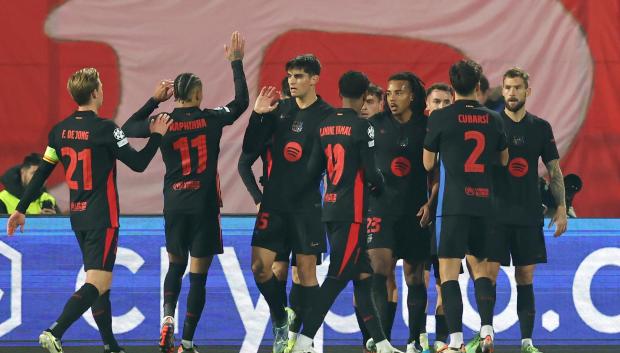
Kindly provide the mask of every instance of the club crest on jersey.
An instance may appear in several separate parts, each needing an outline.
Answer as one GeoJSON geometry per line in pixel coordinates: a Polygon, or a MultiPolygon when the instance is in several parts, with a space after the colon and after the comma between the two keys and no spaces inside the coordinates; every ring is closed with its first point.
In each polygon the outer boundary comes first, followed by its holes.
{"type": "Polygon", "coordinates": [[[113,132],[113,135],[117,142],[118,147],[122,147],[127,144],[128,144],[128,141],[124,133],[121,128],[117,127],[113,132]]]}
{"type": "Polygon", "coordinates": [[[296,133],[300,133],[303,129],[303,121],[294,121],[291,127],[291,130],[296,133]]]}
{"type": "Polygon", "coordinates": [[[369,126],[367,132],[370,139],[374,139],[375,134],[374,129],[372,126],[369,126]]]}
{"type": "Polygon", "coordinates": [[[511,141],[513,146],[521,146],[525,145],[526,141],[525,137],[523,136],[512,136],[511,141]]]}
{"type": "Polygon", "coordinates": [[[408,137],[404,137],[399,140],[399,146],[404,148],[408,146],[409,142],[409,141],[408,137]]]}

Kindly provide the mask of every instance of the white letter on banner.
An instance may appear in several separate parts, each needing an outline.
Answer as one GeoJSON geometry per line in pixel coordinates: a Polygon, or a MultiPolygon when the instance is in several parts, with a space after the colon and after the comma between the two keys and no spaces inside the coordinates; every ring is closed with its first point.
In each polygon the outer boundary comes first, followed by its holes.
{"type": "Polygon", "coordinates": [[[0,324],[0,338],[22,324],[22,254],[5,243],[0,240],[0,254],[10,260],[11,264],[11,289],[10,298],[11,302],[10,309],[11,314],[9,318],[0,324]]]}
{"type": "MultiPolygon", "coordinates": [[[[145,318],[141,311],[135,307],[132,307],[132,309],[123,315],[117,316],[113,316],[113,332],[116,334],[126,333],[138,327],[143,322],[145,318]]],[[[116,264],[123,266],[130,270],[131,273],[135,274],[144,263],[143,258],[136,252],[128,248],[118,247],[117,251],[116,264]]],[[[84,266],[82,266],[76,280],[76,290],[80,288],[85,282],[86,274],[84,271],[84,266]]],[[[83,316],[83,317],[91,327],[98,329],[91,310],[86,311],[83,316]]]]}
{"type": "Polygon", "coordinates": [[[602,333],[615,334],[620,333],[620,314],[613,316],[608,316],[602,313],[594,306],[591,296],[591,283],[597,271],[606,266],[615,266],[620,267],[620,248],[609,247],[599,249],[593,252],[584,259],[576,271],[573,284],[573,299],[576,310],[583,321],[593,329],[602,333]]]}
{"type": "Polygon", "coordinates": [[[270,317],[268,304],[262,295],[259,296],[256,307],[253,306],[252,300],[242,271],[234,249],[233,247],[224,247],[224,254],[217,255],[224,272],[225,277],[230,288],[233,298],[246,332],[242,345],[240,349],[240,353],[257,353],[270,317]]]}

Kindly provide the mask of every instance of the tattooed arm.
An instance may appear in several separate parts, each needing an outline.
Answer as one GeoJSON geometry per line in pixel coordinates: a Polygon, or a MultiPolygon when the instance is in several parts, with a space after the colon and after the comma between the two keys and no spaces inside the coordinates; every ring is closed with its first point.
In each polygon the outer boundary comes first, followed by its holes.
{"type": "Polygon", "coordinates": [[[556,226],[556,230],[553,236],[557,237],[563,234],[567,228],[567,215],[565,197],[565,189],[564,182],[558,159],[555,159],[548,162],[546,165],[550,178],[549,186],[556,203],[557,207],[555,214],[549,224],[550,228],[555,222],[556,226]]]}

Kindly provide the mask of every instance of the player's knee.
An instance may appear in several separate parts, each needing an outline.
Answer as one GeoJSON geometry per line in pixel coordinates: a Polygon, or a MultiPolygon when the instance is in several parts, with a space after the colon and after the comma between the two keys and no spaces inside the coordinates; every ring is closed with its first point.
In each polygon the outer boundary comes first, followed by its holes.
{"type": "Polygon", "coordinates": [[[263,261],[262,261],[258,259],[252,262],[252,270],[254,277],[256,281],[261,283],[266,281],[270,278],[272,274],[266,267],[263,261]]]}
{"type": "Polygon", "coordinates": [[[272,266],[272,270],[274,274],[279,281],[284,281],[287,279],[288,273],[288,263],[284,262],[274,262],[272,266]]]}
{"type": "Polygon", "coordinates": [[[515,271],[515,279],[518,285],[528,285],[533,283],[533,281],[534,269],[532,268],[527,267],[523,268],[517,267],[515,271]]]}

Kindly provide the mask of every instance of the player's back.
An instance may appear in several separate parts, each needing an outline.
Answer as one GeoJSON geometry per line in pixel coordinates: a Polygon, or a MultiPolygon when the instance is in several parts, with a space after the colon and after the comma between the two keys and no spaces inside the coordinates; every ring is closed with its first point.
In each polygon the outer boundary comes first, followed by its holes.
{"type": "Polygon", "coordinates": [[[440,188],[438,210],[438,215],[464,215],[485,216],[490,214],[492,191],[492,165],[499,163],[499,152],[507,147],[499,114],[481,106],[477,101],[469,100],[459,100],[445,108],[434,111],[429,118],[427,139],[424,148],[434,152],[439,152],[440,168],[440,188]]]}
{"type": "Polygon", "coordinates": [[[215,115],[213,111],[208,109],[202,110],[197,107],[176,108],[169,114],[174,121],[169,128],[167,134],[162,138],[161,150],[166,169],[164,180],[164,212],[200,213],[207,207],[218,207],[217,176],[217,166],[220,147],[219,147],[223,126],[233,123],[215,115]]]}
{"type": "Polygon", "coordinates": [[[368,142],[373,140],[374,131],[367,121],[360,118],[353,109],[338,109],[319,124],[320,148],[324,154],[324,160],[327,172],[327,185],[323,205],[322,221],[343,221],[361,223],[366,212],[366,191],[362,161],[361,148],[367,148],[368,142]]]}
{"type": "Polygon", "coordinates": [[[65,169],[65,178],[70,191],[70,206],[72,226],[76,230],[118,227],[118,196],[116,186],[116,158],[112,144],[116,144],[121,147],[128,143],[121,129],[116,126],[112,121],[100,118],[93,111],[77,111],[73,114],[53,127],[49,137],[50,145],[56,152],[65,169]]]}

